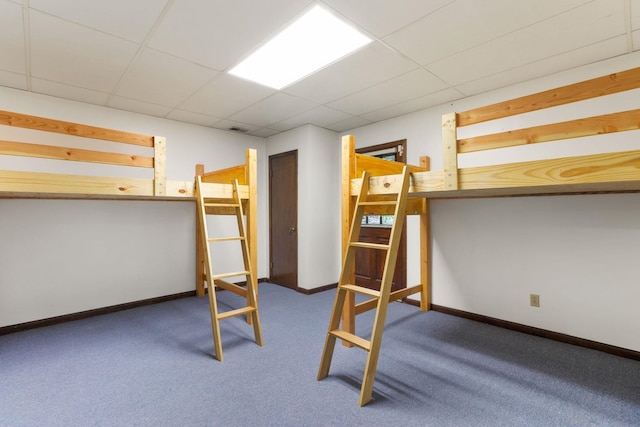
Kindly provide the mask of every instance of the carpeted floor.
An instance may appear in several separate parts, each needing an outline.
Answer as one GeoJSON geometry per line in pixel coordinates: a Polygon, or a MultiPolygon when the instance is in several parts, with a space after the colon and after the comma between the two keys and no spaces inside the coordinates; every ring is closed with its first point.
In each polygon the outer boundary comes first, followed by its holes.
{"type": "MultiPolygon", "coordinates": [[[[390,304],[372,402],[362,407],[357,406],[366,353],[358,348],[347,349],[337,345],[329,377],[319,382],[315,379],[335,291],[308,296],[265,282],[260,285],[260,308],[265,346],[260,348],[253,341],[253,329],[238,317],[221,322],[225,361],[221,363],[214,359],[207,299],[193,297],[0,337],[0,426],[421,426],[640,426],[640,362],[531,336],[436,312],[420,312],[414,305],[390,304]]],[[[218,293],[222,309],[239,306],[239,298],[226,292],[218,293]]],[[[358,322],[358,330],[365,336],[371,320],[370,314],[358,322]]]]}

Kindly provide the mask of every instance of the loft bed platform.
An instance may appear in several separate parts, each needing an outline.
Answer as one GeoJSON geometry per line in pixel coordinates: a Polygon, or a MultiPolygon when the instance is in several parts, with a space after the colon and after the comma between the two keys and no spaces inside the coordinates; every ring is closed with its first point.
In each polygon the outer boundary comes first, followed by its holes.
{"type": "Polygon", "coordinates": [[[148,169],[152,170],[153,178],[93,176],[55,173],[41,171],[7,170],[0,170],[0,198],[65,198],[110,199],[173,200],[193,197],[193,181],[171,181],[166,179],[166,142],[164,137],[145,135],[50,119],[7,111],[0,111],[0,125],[37,131],[47,133],[46,141],[40,143],[0,140],[0,156],[15,156],[22,159],[45,159],[55,161],[68,161],[87,164],[98,164],[148,169]],[[63,146],[52,135],[57,134],[64,135],[70,139],[90,144],[97,140],[99,144],[112,147],[112,151],[106,151],[63,146]],[[132,154],[125,152],[132,146],[145,147],[136,151],[145,150],[147,154],[132,154]]]}
{"type": "MultiPolygon", "coordinates": [[[[146,135],[51,119],[14,112],[0,111],[0,162],[0,195],[0,199],[16,198],[23,199],[145,200],[150,201],[180,201],[195,202],[195,180],[187,181],[167,180],[166,175],[166,142],[164,137],[146,135]],[[93,171],[99,164],[114,168],[109,172],[128,175],[123,177],[85,175],[50,172],[51,168],[59,167],[59,161],[71,162],[93,171]],[[140,178],[140,170],[124,174],[129,168],[144,169],[149,178],[140,178]],[[20,141],[6,140],[7,135],[19,135],[20,141]],[[26,141],[36,139],[38,143],[26,141]]],[[[195,175],[201,177],[202,183],[200,190],[208,202],[233,200],[233,181],[237,179],[239,195],[246,215],[247,236],[253,271],[257,271],[257,155],[255,149],[247,149],[244,164],[205,173],[204,164],[195,165],[195,175]]],[[[202,296],[205,292],[204,261],[198,223],[196,231],[196,294],[202,296]]],[[[223,208],[207,208],[207,214],[230,215],[236,213],[223,208]]]]}
{"type": "MultiPolygon", "coordinates": [[[[497,150],[531,144],[550,144],[566,140],[640,130],[640,108],[581,118],[466,138],[458,138],[458,132],[468,126],[523,115],[569,104],[577,103],[640,88],[640,67],[629,70],[463,112],[446,114],[442,117],[443,140],[443,170],[427,171],[428,167],[414,167],[409,196],[432,199],[519,196],[566,194],[640,192],[640,150],[622,151],[610,151],[604,142],[600,153],[463,168],[458,167],[459,155],[476,152],[497,150]]],[[[403,165],[383,165],[380,159],[366,159],[348,150],[342,154],[355,163],[349,180],[351,194],[357,194],[361,183],[356,172],[367,170],[371,173],[370,190],[371,194],[384,194],[391,181],[397,181],[403,165]]],[[[628,137],[637,140],[640,148],[640,138],[637,133],[628,137]]],[[[550,116],[555,116],[553,110],[548,110],[550,116]]]]}
{"type": "MultiPolygon", "coordinates": [[[[429,157],[420,157],[420,165],[409,165],[411,177],[406,210],[406,215],[419,215],[420,233],[420,283],[391,293],[389,301],[397,300],[420,293],[420,308],[427,311],[430,306],[430,264],[429,241],[430,229],[429,200],[436,199],[533,196],[579,194],[640,192],[640,109],[633,109],[561,121],[557,119],[557,107],[596,100],[601,97],[640,89],[640,67],[629,70],[462,112],[445,114],[442,118],[442,137],[443,169],[431,171],[429,157]],[[598,153],[499,163],[470,167],[458,167],[459,155],[483,151],[493,154],[489,159],[500,158],[498,150],[533,144],[552,144],[572,139],[577,142],[586,137],[598,143],[598,153]],[[492,130],[505,125],[494,121],[508,119],[519,125],[527,119],[512,120],[528,113],[538,114],[545,113],[550,117],[544,124],[459,139],[458,132],[466,127],[486,123],[493,122],[492,130]],[[624,135],[624,142],[639,149],[614,151],[605,135],[615,134],[624,135]]],[[[356,197],[361,190],[363,172],[369,172],[369,194],[382,196],[398,192],[402,181],[402,169],[407,165],[355,153],[355,137],[348,135],[342,138],[342,239],[343,257],[346,252],[353,218],[356,197]]],[[[343,314],[343,329],[352,333],[355,329],[355,316],[376,307],[369,301],[356,304],[354,295],[347,294],[347,301],[343,314]]],[[[390,208],[378,207],[365,211],[365,214],[394,214],[390,208]]],[[[353,278],[354,270],[348,273],[353,278]]]]}

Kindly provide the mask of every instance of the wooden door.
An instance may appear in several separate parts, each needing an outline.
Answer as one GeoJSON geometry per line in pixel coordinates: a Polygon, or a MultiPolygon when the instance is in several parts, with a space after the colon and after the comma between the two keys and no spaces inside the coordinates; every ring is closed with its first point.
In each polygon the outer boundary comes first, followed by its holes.
{"type": "MultiPolygon", "coordinates": [[[[356,249],[355,281],[357,285],[378,290],[381,282],[386,253],[384,251],[361,248],[356,249]]],[[[396,161],[405,162],[406,140],[401,140],[364,148],[357,150],[358,153],[371,155],[396,161]]],[[[406,288],[406,227],[403,227],[392,285],[391,291],[406,288]]],[[[384,225],[380,219],[380,225],[368,224],[362,226],[359,240],[364,242],[373,243],[387,244],[390,236],[390,227],[384,225]]]]}
{"type": "Polygon", "coordinates": [[[270,252],[270,282],[293,289],[297,289],[298,283],[298,267],[297,212],[298,201],[297,190],[297,150],[275,155],[269,157],[269,208],[270,252]]]}
{"type": "MultiPolygon", "coordinates": [[[[379,290],[380,288],[386,255],[385,251],[361,248],[356,248],[356,255],[355,280],[357,285],[372,289],[379,290]]],[[[392,285],[391,291],[402,289],[406,287],[406,236],[405,229],[403,226],[402,235],[402,239],[400,243],[392,285]]],[[[381,244],[388,244],[390,236],[391,228],[379,227],[363,226],[361,232],[359,240],[363,242],[381,244]]]]}

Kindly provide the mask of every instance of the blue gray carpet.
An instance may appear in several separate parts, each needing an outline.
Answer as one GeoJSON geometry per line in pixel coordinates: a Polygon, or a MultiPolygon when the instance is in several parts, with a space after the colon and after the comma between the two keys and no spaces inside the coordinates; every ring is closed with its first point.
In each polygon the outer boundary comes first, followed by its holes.
{"type": "MultiPolygon", "coordinates": [[[[469,426],[640,426],[640,362],[515,332],[435,312],[420,312],[415,306],[395,303],[390,306],[372,400],[366,407],[357,406],[366,353],[358,348],[347,349],[337,344],[329,377],[318,382],[316,376],[335,291],[308,296],[274,285],[260,284],[260,310],[265,346],[260,348],[253,341],[253,329],[238,317],[221,321],[225,362],[214,360],[207,298],[187,298],[63,324],[0,336],[0,427],[37,426],[469,426]]],[[[223,291],[219,295],[222,310],[239,306],[239,298],[223,291]]],[[[372,316],[368,315],[358,323],[358,331],[365,336],[372,316]]]]}

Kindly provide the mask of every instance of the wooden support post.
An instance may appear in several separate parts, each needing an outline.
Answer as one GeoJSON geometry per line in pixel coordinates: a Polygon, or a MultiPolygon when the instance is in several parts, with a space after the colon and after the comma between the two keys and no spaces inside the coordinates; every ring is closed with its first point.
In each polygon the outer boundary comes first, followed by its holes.
{"type": "MultiPolygon", "coordinates": [[[[430,202],[428,198],[423,198],[422,203],[422,209],[420,215],[420,283],[421,287],[420,310],[425,311],[430,310],[430,293],[431,285],[430,281],[431,277],[430,270],[431,265],[430,246],[430,202]]],[[[427,155],[420,158],[420,166],[430,171],[430,159],[427,155]]]]}
{"type": "MultiPolygon", "coordinates": [[[[258,273],[257,222],[257,153],[255,149],[247,149],[245,159],[245,184],[248,185],[249,191],[247,206],[245,211],[246,219],[246,232],[247,244],[249,252],[249,262],[253,273],[250,278],[255,292],[256,301],[251,301],[249,294],[247,298],[247,305],[256,305],[258,297],[258,286],[257,277],[258,273]]],[[[252,316],[247,316],[246,320],[248,324],[253,324],[252,316]]]]}
{"type": "Polygon", "coordinates": [[[443,158],[445,190],[457,190],[458,188],[457,145],[456,112],[442,115],[443,158]]]}
{"type": "Polygon", "coordinates": [[[255,149],[247,149],[246,154],[245,185],[248,185],[249,191],[248,205],[245,211],[247,227],[247,236],[250,255],[250,260],[253,273],[252,277],[254,281],[254,288],[258,294],[257,274],[258,276],[258,249],[257,232],[258,228],[257,221],[258,216],[257,211],[258,207],[257,202],[257,188],[258,184],[257,171],[257,153],[255,149]]]}
{"type": "MultiPolygon", "coordinates": [[[[348,249],[351,223],[355,207],[355,201],[351,194],[351,179],[355,178],[355,137],[351,135],[342,136],[342,239],[342,260],[347,254],[348,249]]],[[[347,292],[342,317],[342,329],[353,334],[355,331],[355,296],[353,292],[347,292]]],[[[350,283],[355,283],[355,269],[352,267],[350,272],[342,272],[349,278],[344,281],[350,283]]],[[[352,344],[343,340],[343,346],[352,348],[352,344]]]]}
{"type": "Polygon", "coordinates": [[[166,141],[165,137],[153,136],[154,146],[154,196],[166,196],[166,141]]]}
{"type": "MultiPolygon", "coordinates": [[[[205,274],[204,257],[201,225],[200,215],[196,215],[196,296],[201,297],[205,295],[204,281],[205,274]]],[[[197,177],[204,175],[204,165],[198,163],[195,167],[195,178],[194,182],[197,181],[197,177]]]]}

